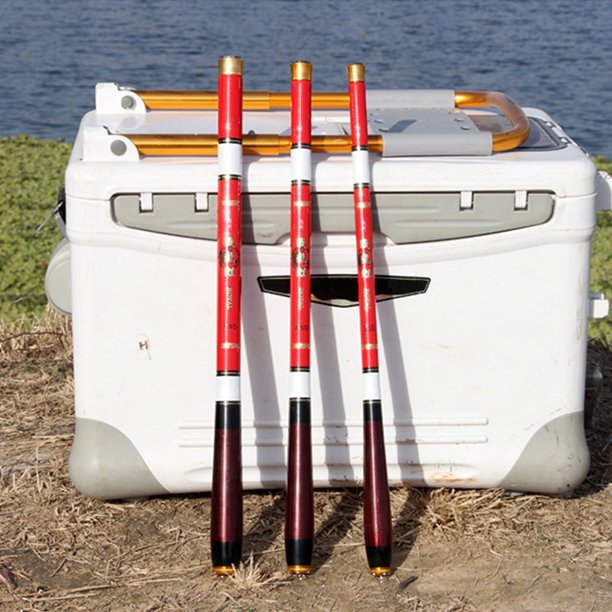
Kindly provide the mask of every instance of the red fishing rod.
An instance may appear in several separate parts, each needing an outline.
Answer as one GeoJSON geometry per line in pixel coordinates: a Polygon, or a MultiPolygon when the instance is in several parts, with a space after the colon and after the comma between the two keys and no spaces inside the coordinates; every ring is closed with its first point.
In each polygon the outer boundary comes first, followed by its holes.
{"type": "Polygon", "coordinates": [[[213,569],[217,575],[233,574],[235,566],[240,562],[242,551],[242,535],[241,424],[240,367],[241,229],[242,127],[242,58],[226,56],[219,59],[218,102],[218,149],[217,310],[216,401],[212,491],[211,534],[211,550],[213,569]]]}
{"type": "Polygon", "coordinates": [[[291,204],[290,319],[290,364],[289,439],[285,521],[285,548],[288,573],[301,576],[310,574],[314,532],[311,432],[310,342],[310,244],[311,222],[311,64],[307,62],[294,62],[291,68],[291,204]]]}
{"type": "Polygon", "coordinates": [[[346,67],[348,72],[355,215],[358,273],[358,285],[363,385],[364,441],[364,528],[367,557],[371,573],[378,578],[390,574],[392,544],[392,530],[382,416],[377,335],[376,300],[373,252],[373,236],[370,185],[365,78],[365,67],[361,64],[353,64],[346,67]]]}

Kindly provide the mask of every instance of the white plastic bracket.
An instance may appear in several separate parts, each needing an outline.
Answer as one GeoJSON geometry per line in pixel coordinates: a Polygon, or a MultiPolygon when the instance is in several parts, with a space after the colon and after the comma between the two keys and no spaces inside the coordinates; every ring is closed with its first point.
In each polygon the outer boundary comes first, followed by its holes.
{"type": "Polygon", "coordinates": [[[473,210],[473,192],[469,191],[462,191],[460,194],[460,210],[473,210]]]}
{"type": "Polygon", "coordinates": [[[208,193],[202,192],[196,192],[195,197],[195,212],[204,212],[209,210],[208,202],[208,193]]]}
{"type": "Polygon", "coordinates": [[[605,298],[603,293],[589,293],[589,314],[590,318],[599,319],[604,318],[608,315],[609,311],[609,302],[605,298]]]}
{"type": "Polygon", "coordinates": [[[97,83],[95,92],[96,112],[102,115],[139,115],[146,114],[146,107],[142,99],[131,89],[119,87],[116,83],[97,83]]]}
{"type": "Polygon", "coordinates": [[[119,162],[132,161],[137,161],[140,159],[138,151],[135,145],[127,138],[117,135],[112,135],[105,127],[90,127],[83,128],[83,157],[84,161],[115,161],[119,162]]]}
{"type": "Polygon", "coordinates": [[[515,210],[527,210],[528,206],[528,195],[526,190],[517,190],[515,193],[515,201],[514,206],[515,210]]]}
{"type": "Polygon", "coordinates": [[[599,171],[596,180],[596,210],[609,212],[612,211],[612,178],[606,171],[599,171]]]}
{"type": "Polygon", "coordinates": [[[153,194],[149,192],[144,192],[140,194],[139,203],[139,212],[144,213],[153,212],[154,208],[153,203],[153,194]]]}

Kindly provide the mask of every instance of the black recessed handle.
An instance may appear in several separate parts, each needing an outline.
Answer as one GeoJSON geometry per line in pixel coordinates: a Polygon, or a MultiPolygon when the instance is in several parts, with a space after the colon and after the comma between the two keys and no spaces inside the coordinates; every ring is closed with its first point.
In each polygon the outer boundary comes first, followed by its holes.
{"type": "MultiPolygon", "coordinates": [[[[337,275],[311,275],[311,302],[338,307],[350,307],[358,305],[358,290],[357,275],[341,274],[337,275]]],[[[429,287],[430,278],[415,277],[377,275],[375,279],[376,297],[377,301],[384,301],[425,293],[429,287]]],[[[257,278],[262,292],[288,297],[290,293],[290,276],[267,276],[257,278]]]]}

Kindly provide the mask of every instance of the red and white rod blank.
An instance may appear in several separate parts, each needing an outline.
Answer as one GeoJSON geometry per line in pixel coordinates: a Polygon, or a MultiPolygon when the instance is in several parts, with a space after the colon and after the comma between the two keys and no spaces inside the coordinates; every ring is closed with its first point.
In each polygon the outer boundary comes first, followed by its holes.
{"type": "Polygon", "coordinates": [[[290,574],[305,575],[310,573],[314,530],[312,466],[311,431],[310,346],[310,247],[311,221],[311,64],[307,62],[295,62],[292,66],[291,99],[291,191],[290,318],[290,376],[288,465],[285,519],[285,547],[287,567],[290,574]]]}
{"type": "Polygon", "coordinates": [[[379,578],[390,574],[392,544],[392,528],[383,430],[378,353],[375,280],[373,254],[373,233],[371,204],[365,80],[365,67],[361,64],[352,64],[347,67],[348,74],[354,191],[354,202],[358,273],[359,312],[363,379],[364,449],[364,528],[367,558],[371,573],[379,578]]]}
{"type": "Polygon", "coordinates": [[[240,562],[242,551],[243,512],[242,507],[240,355],[241,301],[241,192],[242,168],[242,58],[227,56],[219,59],[218,104],[218,145],[217,312],[217,331],[215,432],[213,464],[211,528],[211,553],[214,572],[219,575],[233,574],[235,566],[240,562]]]}

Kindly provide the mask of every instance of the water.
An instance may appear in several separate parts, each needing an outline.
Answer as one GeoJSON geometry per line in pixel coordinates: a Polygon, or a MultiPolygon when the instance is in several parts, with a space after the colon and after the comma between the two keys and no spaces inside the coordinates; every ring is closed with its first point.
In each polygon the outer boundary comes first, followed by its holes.
{"type": "Polygon", "coordinates": [[[73,139],[81,116],[93,106],[93,88],[97,81],[113,81],[138,88],[213,89],[216,85],[216,59],[224,53],[244,56],[246,89],[288,89],[290,62],[301,58],[312,61],[315,90],[342,90],[346,88],[345,64],[357,61],[366,64],[368,85],[372,88],[441,88],[502,90],[522,105],[545,108],[587,151],[612,158],[612,0],[499,0],[495,2],[438,0],[405,2],[350,0],[332,2],[277,0],[175,1],[101,0],[3,0],[0,6],[0,134],[27,133],[43,137],[73,139]]]}

